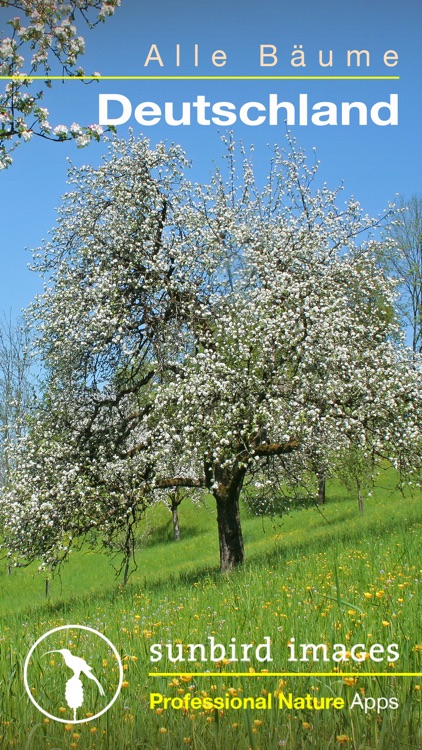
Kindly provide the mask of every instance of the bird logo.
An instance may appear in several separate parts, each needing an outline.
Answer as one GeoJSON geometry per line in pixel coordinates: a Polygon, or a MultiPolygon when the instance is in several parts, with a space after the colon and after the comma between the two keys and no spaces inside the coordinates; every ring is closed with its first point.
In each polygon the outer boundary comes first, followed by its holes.
{"type": "Polygon", "coordinates": [[[101,633],[87,626],[79,625],[69,625],[52,629],[40,637],[28,652],[24,667],[24,681],[26,690],[31,701],[44,715],[58,722],[75,724],[95,719],[107,711],[116,700],[121,690],[123,679],[123,665],[119,654],[113,643],[101,633]],[[48,661],[45,657],[52,654],[61,654],[60,663],[71,672],[64,687],[58,676],[56,659],[48,661]],[[58,706],[63,705],[63,697],[69,709],[60,708],[61,716],[55,716],[41,701],[55,705],[58,714],[58,706]],[[89,712],[78,718],[78,711],[86,703],[89,712]],[[87,660],[78,654],[91,655],[87,660]],[[112,697],[105,706],[106,695],[112,697]],[[98,712],[92,711],[94,706],[99,706],[98,712]],[[86,690],[92,683],[92,690],[86,690]],[[72,719],[68,716],[71,711],[72,719]]]}
{"type": "Polygon", "coordinates": [[[65,698],[68,705],[74,712],[74,721],[76,721],[76,710],[82,706],[84,698],[83,688],[83,684],[80,678],[81,673],[91,680],[95,682],[101,696],[105,695],[103,688],[98,680],[92,672],[92,669],[82,657],[75,656],[68,648],[62,649],[54,649],[45,653],[44,656],[54,653],[61,653],[65,663],[73,672],[73,676],[66,682],[65,698]]]}

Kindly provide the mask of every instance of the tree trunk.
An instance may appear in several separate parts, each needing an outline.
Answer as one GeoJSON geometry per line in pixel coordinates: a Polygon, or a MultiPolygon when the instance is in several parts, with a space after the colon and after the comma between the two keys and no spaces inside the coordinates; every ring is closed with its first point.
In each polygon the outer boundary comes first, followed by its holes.
{"type": "Polygon", "coordinates": [[[326,481],[324,476],[322,475],[318,475],[318,504],[325,504],[326,502],[326,481]]]}
{"type": "Polygon", "coordinates": [[[172,500],[171,511],[172,509],[173,532],[173,541],[179,541],[181,537],[180,536],[180,532],[178,512],[178,507],[179,503],[172,500]]]}
{"type": "Polygon", "coordinates": [[[214,496],[216,500],[220,555],[220,572],[229,572],[244,561],[244,546],[240,520],[239,499],[245,472],[238,469],[231,477],[221,476],[225,481],[219,482],[214,491],[214,496]]]}
{"type": "Polygon", "coordinates": [[[364,502],[361,491],[361,485],[359,480],[357,480],[358,498],[358,504],[359,512],[362,513],[364,512],[364,502]]]}

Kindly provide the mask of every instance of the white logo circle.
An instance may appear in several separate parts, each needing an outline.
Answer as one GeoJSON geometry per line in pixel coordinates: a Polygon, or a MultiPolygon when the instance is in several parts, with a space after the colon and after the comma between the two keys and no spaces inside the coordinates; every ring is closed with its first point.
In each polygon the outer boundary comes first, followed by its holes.
{"type": "MultiPolygon", "coordinates": [[[[115,646],[105,635],[90,627],[81,625],[67,625],[54,628],[42,635],[32,646],[26,658],[24,666],[24,682],[27,693],[31,701],[37,709],[47,717],[55,721],[66,724],[80,724],[96,719],[109,710],[119,696],[122,686],[124,673],[123,666],[120,656],[115,646]],[[114,655],[118,666],[119,675],[117,688],[110,702],[103,708],[95,714],[81,719],[76,719],[76,709],[72,706],[75,713],[73,719],[57,717],[47,711],[35,700],[28,682],[28,669],[31,658],[39,644],[53,634],[68,630],[75,630],[86,631],[102,639],[114,655]]],[[[80,698],[83,693],[82,684],[79,678],[81,672],[97,684],[101,694],[105,694],[98,680],[92,672],[91,668],[83,658],[74,656],[69,649],[54,649],[50,652],[67,652],[62,654],[66,664],[75,674],[66,682],[66,699],[69,705],[67,698],[68,687],[70,693],[76,689],[79,701],[78,708],[82,705],[80,698]]]]}

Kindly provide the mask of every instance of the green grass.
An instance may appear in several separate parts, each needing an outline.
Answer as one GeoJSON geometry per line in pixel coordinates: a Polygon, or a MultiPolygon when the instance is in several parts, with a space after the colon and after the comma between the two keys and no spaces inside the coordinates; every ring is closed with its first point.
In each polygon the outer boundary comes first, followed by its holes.
{"type": "MultiPolygon", "coordinates": [[[[311,535],[312,544],[350,541],[383,528],[400,528],[421,518],[421,494],[408,492],[405,497],[393,491],[395,476],[390,472],[386,472],[371,498],[366,499],[364,515],[358,514],[356,501],[346,498],[344,488],[337,482],[329,484],[327,505],[319,509],[294,510],[281,518],[257,518],[242,507],[242,524],[247,563],[285,556],[293,556],[309,545],[311,535]]],[[[186,500],[180,507],[182,541],[173,546],[171,516],[163,505],[149,509],[139,528],[139,544],[137,558],[137,568],[131,575],[131,584],[145,587],[191,573],[194,578],[203,571],[215,572],[218,568],[218,544],[215,505],[212,497],[205,497],[199,508],[186,500]]],[[[113,559],[99,551],[86,550],[74,553],[70,560],[49,583],[49,601],[52,605],[70,602],[83,591],[90,597],[99,592],[113,591],[116,586],[116,574],[120,561],[119,557],[113,559]]],[[[46,573],[39,573],[37,565],[24,569],[13,569],[10,576],[5,567],[0,569],[0,618],[42,606],[46,603],[46,573]]]]}
{"type": "MultiPolygon", "coordinates": [[[[420,566],[421,495],[404,497],[392,492],[393,477],[388,473],[360,516],[356,501],[347,499],[340,485],[330,485],[327,505],[322,509],[301,510],[277,520],[255,518],[242,511],[247,563],[232,575],[223,577],[217,572],[218,546],[215,511],[211,497],[199,508],[185,501],[180,508],[182,540],[176,544],[171,541],[171,516],[162,506],[149,511],[139,531],[143,545],[136,554],[138,567],[126,588],[117,583],[111,563],[102,553],[78,552],[51,583],[49,601],[45,597],[45,576],[30,568],[0,573],[1,600],[0,609],[0,747],[33,750],[101,749],[120,750],[193,747],[197,750],[272,750],[283,746],[289,750],[342,748],[388,750],[421,747],[421,680],[417,677],[397,677],[397,672],[420,672],[420,566]],[[69,728],[45,719],[29,702],[22,684],[22,665],[29,648],[45,630],[72,622],[90,626],[109,636],[124,658],[126,687],[112,709],[96,721],[69,728]],[[236,670],[307,671],[333,671],[337,663],[287,662],[287,644],[292,636],[298,643],[357,644],[399,644],[400,660],[340,664],[340,668],[361,674],[347,683],[341,675],[330,677],[285,677],[282,686],[278,677],[229,676],[236,670]],[[310,709],[234,710],[150,710],[149,693],[157,692],[169,697],[261,696],[282,690],[286,694],[342,697],[346,706],[341,710],[314,711],[310,709]],[[149,662],[149,650],[151,643],[207,643],[211,635],[227,646],[235,636],[237,643],[260,643],[269,635],[273,662],[266,665],[256,660],[235,664],[149,662]],[[354,695],[399,700],[398,710],[367,711],[349,707],[354,695]],[[229,673],[214,677],[148,677],[148,672],[179,670],[191,673],[208,669],[229,673]],[[387,672],[383,677],[367,676],[369,671],[387,672]]],[[[64,709],[64,684],[71,674],[58,659],[51,667],[44,661],[32,679],[35,694],[41,700],[47,679],[55,705],[61,701],[64,709]]],[[[97,675],[107,684],[110,666],[96,660],[97,675]]],[[[86,694],[96,700],[95,690],[86,694]]]]}

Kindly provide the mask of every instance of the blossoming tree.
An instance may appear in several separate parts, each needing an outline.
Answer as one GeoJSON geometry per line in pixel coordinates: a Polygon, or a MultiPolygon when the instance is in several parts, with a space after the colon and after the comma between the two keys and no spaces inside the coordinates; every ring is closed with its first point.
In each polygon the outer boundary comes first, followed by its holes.
{"type": "Polygon", "coordinates": [[[51,241],[36,254],[36,266],[45,278],[45,290],[31,310],[47,375],[44,401],[34,414],[27,434],[14,445],[16,470],[4,503],[6,541],[12,554],[27,560],[38,558],[53,565],[66,557],[77,539],[90,537],[111,547],[122,537],[126,562],[132,552],[136,521],[145,506],[170,488],[188,487],[215,495],[221,570],[226,571],[241,563],[244,557],[239,501],[245,482],[254,482],[259,491],[313,467],[316,455],[328,470],[339,452],[356,445],[368,457],[389,460],[402,471],[414,471],[420,456],[421,393],[411,355],[398,341],[398,326],[391,312],[394,299],[393,287],[376,265],[376,243],[367,233],[379,222],[364,215],[355,200],[338,206],[339,195],[325,187],[311,189],[317,167],[309,168],[304,154],[291,143],[291,154],[275,151],[264,187],[258,186],[250,160],[243,153],[238,169],[233,145],[229,140],[226,167],[216,172],[208,187],[194,186],[185,179],[185,155],[175,146],[150,149],[147,140],[112,143],[110,155],[99,168],[84,167],[69,174],[74,189],[65,196],[51,241]]]}
{"type": "Polygon", "coordinates": [[[398,203],[398,210],[391,224],[389,235],[389,240],[381,250],[380,262],[398,281],[401,294],[399,306],[399,310],[404,324],[409,330],[413,351],[422,354],[422,197],[418,195],[413,195],[407,200],[400,196],[398,203]]]}
{"type": "Polygon", "coordinates": [[[78,59],[85,51],[84,38],[78,34],[75,22],[79,20],[92,27],[113,14],[121,0],[31,0],[0,0],[0,8],[12,8],[16,15],[7,21],[9,31],[0,42],[0,75],[7,77],[4,92],[0,94],[0,170],[8,167],[12,162],[11,153],[19,142],[30,140],[35,135],[52,140],[61,141],[75,138],[79,147],[85,146],[93,139],[99,140],[103,130],[99,125],[81,126],[77,124],[52,126],[48,121],[49,111],[40,105],[43,95],[30,76],[45,76],[45,85],[50,86],[49,76],[53,74],[54,64],[63,76],[84,76],[84,69],[76,66],[78,59]]]}

